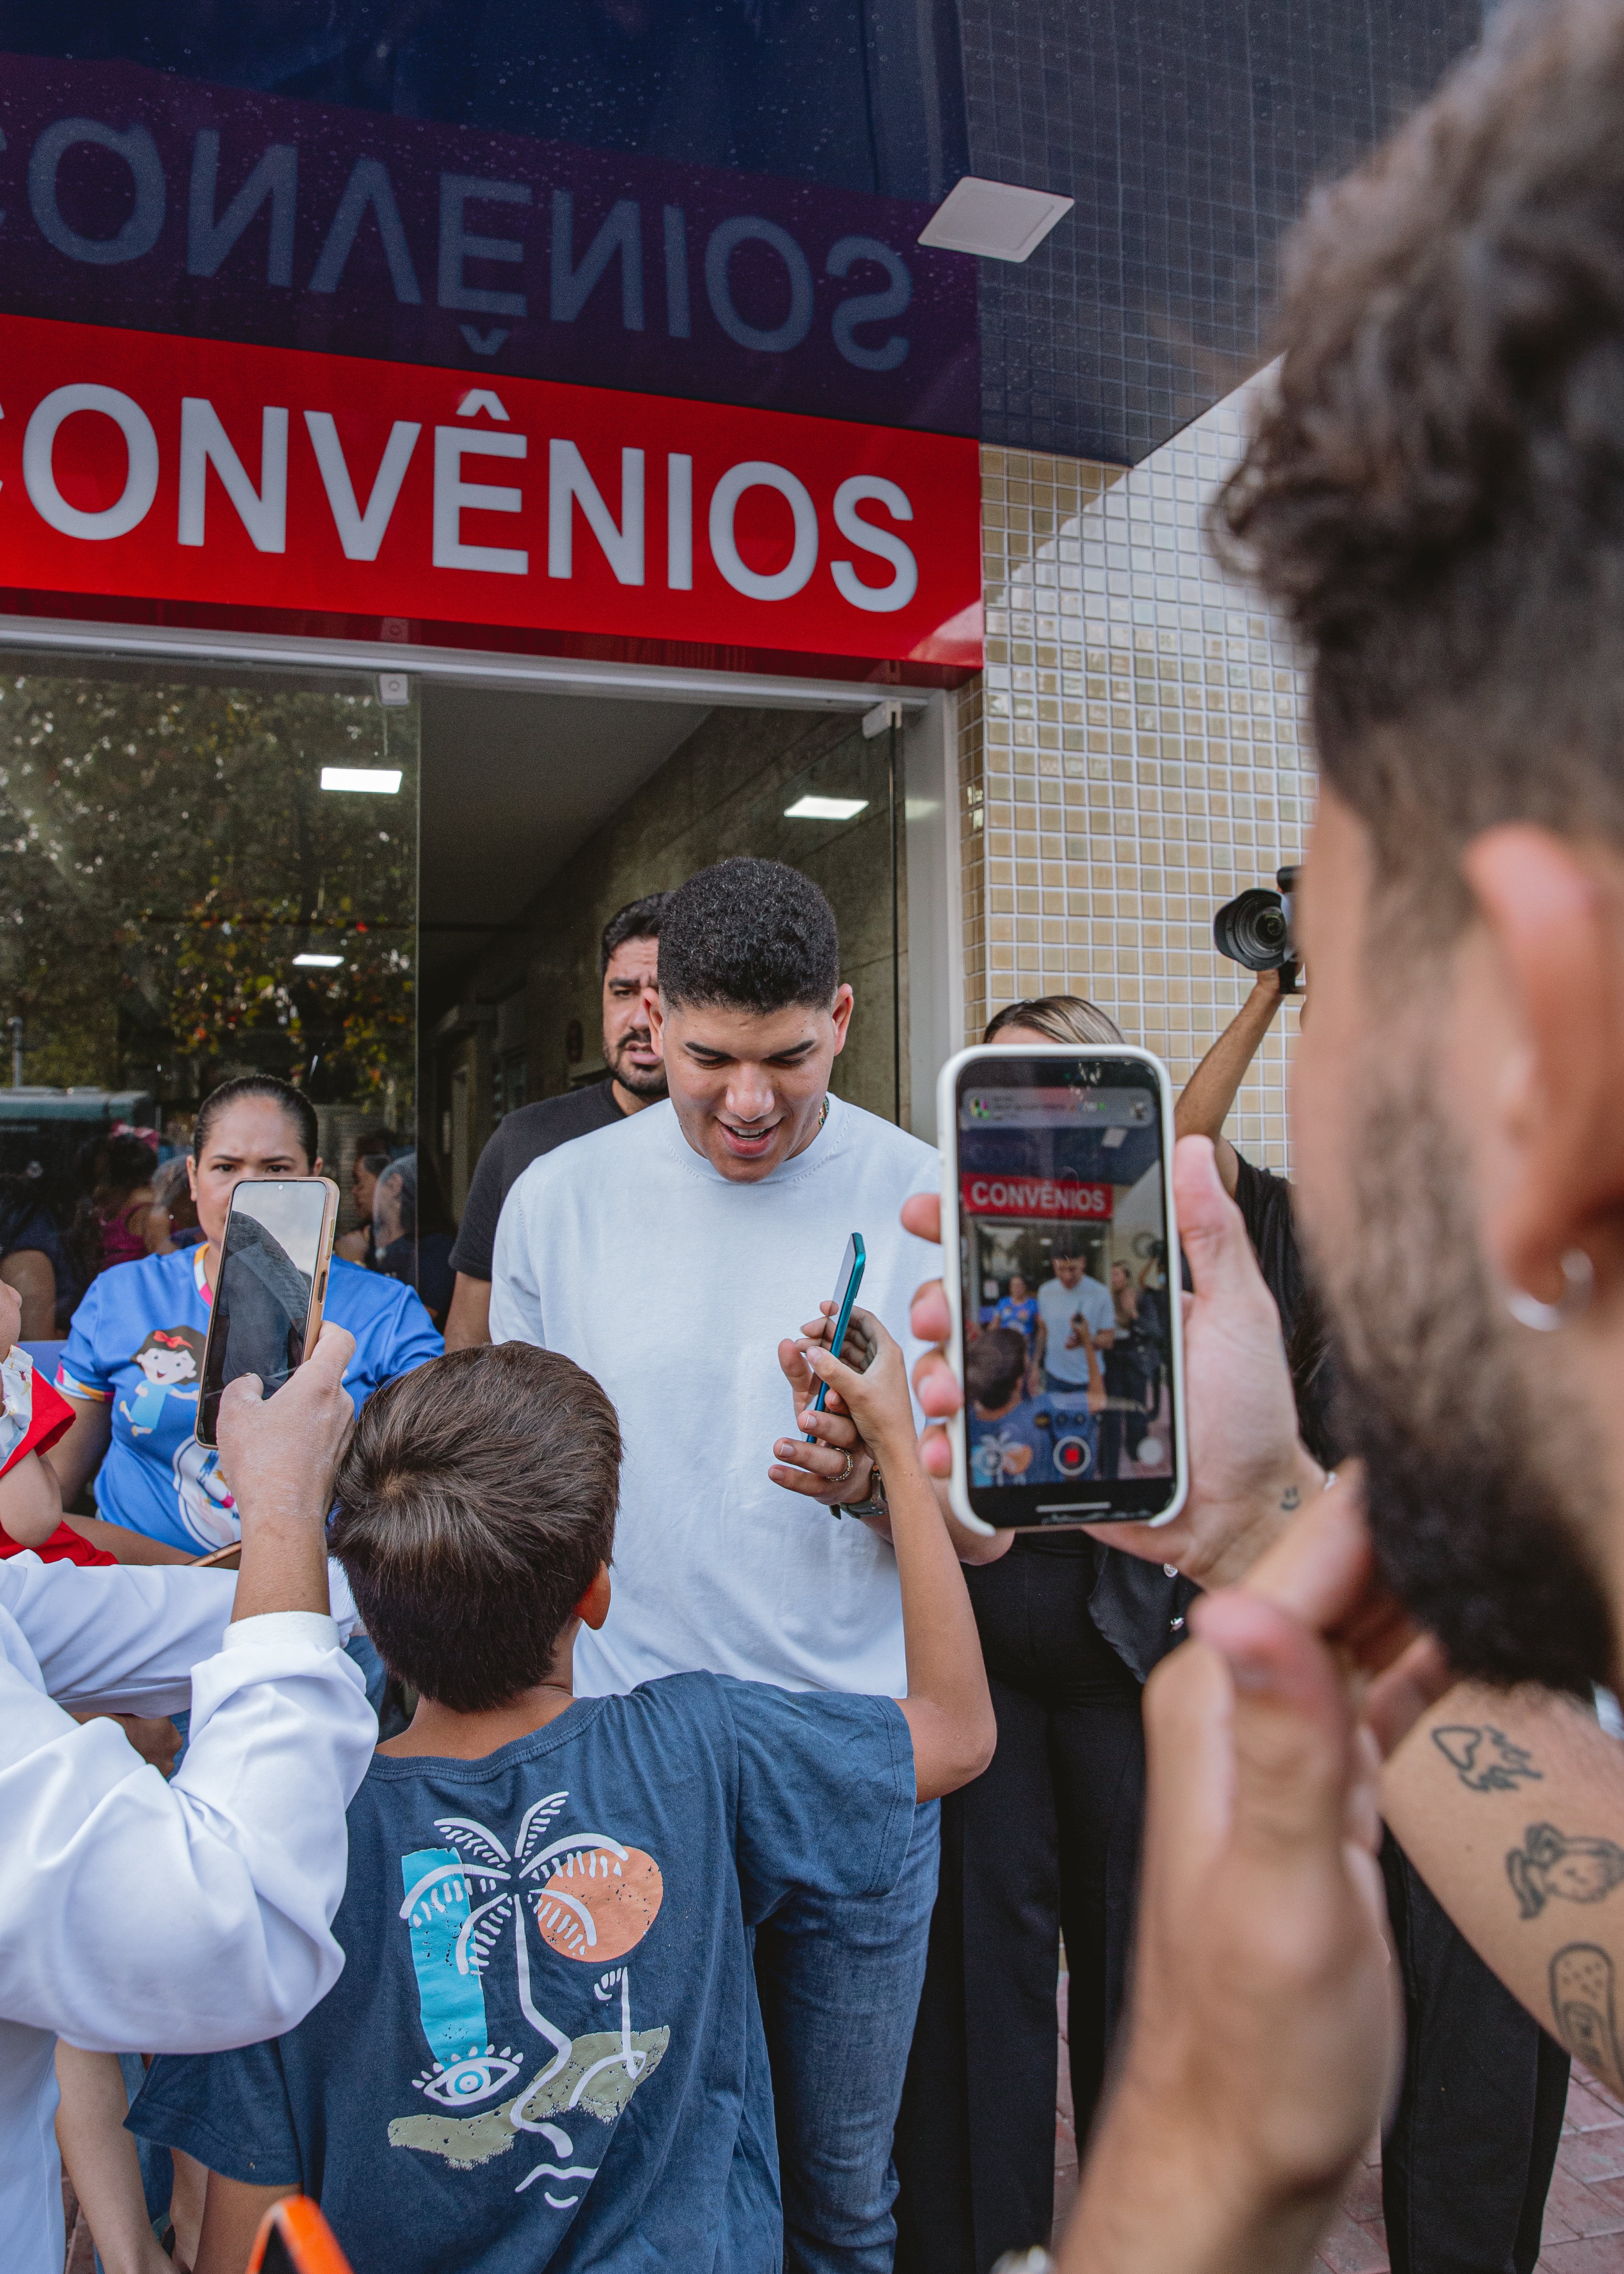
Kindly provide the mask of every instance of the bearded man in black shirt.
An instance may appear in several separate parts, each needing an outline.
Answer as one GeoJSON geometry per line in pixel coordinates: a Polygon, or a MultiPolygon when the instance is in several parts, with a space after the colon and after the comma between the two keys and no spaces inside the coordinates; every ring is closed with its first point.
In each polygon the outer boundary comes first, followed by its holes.
{"type": "Polygon", "coordinates": [[[445,1330],[447,1350],[488,1343],[492,1248],[503,1202],[515,1182],[533,1161],[564,1143],[610,1125],[667,1095],[663,1064],[653,1044],[643,998],[657,986],[658,932],[670,894],[663,892],[635,900],[617,912],[605,928],[600,946],[603,1050],[607,1073],[599,1082],[520,1108],[503,1118],[478,1157],[450,1260],[457,1278],[445,1330]]]}

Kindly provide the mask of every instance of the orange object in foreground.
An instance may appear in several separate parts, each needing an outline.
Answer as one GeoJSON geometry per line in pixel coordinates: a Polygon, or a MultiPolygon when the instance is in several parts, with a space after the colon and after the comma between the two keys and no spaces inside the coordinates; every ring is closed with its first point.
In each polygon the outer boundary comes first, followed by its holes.
{"type": "Polygon", "coordinates": [[[267,2212],[259,2230],[246,2274],[351,2274],[350,2264],[318,2205],[309,2198],[295,2195],[277,2202],[267,2212]]]}

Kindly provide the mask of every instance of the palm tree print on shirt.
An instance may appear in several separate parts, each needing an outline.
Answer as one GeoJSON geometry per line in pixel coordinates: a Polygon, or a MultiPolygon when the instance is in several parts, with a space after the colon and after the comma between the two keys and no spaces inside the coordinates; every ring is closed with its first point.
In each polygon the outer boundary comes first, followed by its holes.
{"type": "MultiPolygon", "coordinates": [[[[497,1834],[471,1817],[437,1818],[434,1827],[447,1845],[403,1855],[401,1916],[409,1924],[423,2031],[435,2059],[414,2083],[440,2109],[460,2111],[492,2100],[525,2068],[522,2050],[497,2045],[487,2028],[484,1977],[511,1930],[519,2007],[526,2022],[552,2049],[544,2067],[518,2093],[473,2119],[421,2116],[396,2119],[389,2125],[390,2143],[439,2154],[464,2169],[507,2151],[522,2131],[543,2135],[560,2157],[574,2154],[571,2137],[553,2118],[578,2111],[611,2124],[667,2049],[669,2030],[632,2031],[629,1965],[605,1963],[626,1958],[651,1926],[663,1900],[663,1877],[652,1856],[599,1832],[545,1837],[569,1796],[560,1790],[536,1801],[524,1811],[511,1852],[497,1834]],[[537,2004],[525,1917],[528,1908],[544,1943],[560,1956],[602,1969],[592,1992],[598,2004],[619,2003],[619,2029],[572,2037],[537,2004]]],[[[521,2180],[587,2181],[597,2168],[543,2163],[521,2180]]],[[[565,2210],[581,2198],[544,2191],[548,2203],[565,2210]]]]}

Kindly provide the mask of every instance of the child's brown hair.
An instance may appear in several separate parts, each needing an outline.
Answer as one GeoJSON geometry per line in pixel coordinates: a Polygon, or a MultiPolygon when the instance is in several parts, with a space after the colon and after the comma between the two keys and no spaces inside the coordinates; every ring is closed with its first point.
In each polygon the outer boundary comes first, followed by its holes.
{"type": "Polygon", "coordinates": [[[622,1445],[613,1406],[596,1380],[563,1355],[518,1343],[452,1352],[387,1384],[364,1407],[339,1471],[330,1545],[347,1573],[366,1629],[388,1667],[425,1696],[462,1713],[490,1710],[544,1680],[568,1618],[612,1552],[622,1445]]]}

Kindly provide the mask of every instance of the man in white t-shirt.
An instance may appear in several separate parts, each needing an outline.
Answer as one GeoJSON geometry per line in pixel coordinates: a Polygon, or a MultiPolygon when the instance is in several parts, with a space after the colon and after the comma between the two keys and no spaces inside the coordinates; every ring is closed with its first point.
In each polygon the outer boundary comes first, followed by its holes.
{"type": "Polygon", "coordinates": [[[1036,1297],[1038,1315],[1034,1347],[1034,1387],[1059,1393],[1088,1387],[1088,1352],[1081,1329],[1086,1327],[1098,1352],[1109,1348],[1114,1340],[1116,1321],[1113,1299],[1108,1289],[1086,1272],[1082,1239],[1074,1232],[1062,1231],[1056,1237],[1052,1255],[1055,1275],[1041,1284],[1036,1297]]]}
{"type": "MultiPolygon", "coordinates": [[[[852,1016],[853,990],[840,983],[833,912],[815,884],[781,863],[740,858],[700,872],[673,895],[662,921],[659,987],[649,1011],[665,1064],[669,1100],[544,1156],[523,1172],[504,1204],[494,1247],[491,1332],[564,1352],[597,1376],[617,1405],[626,1447],[611,1613],[603,1629],[576,1643],[575,1684],[582,1695],[625,1691],[651,1676],[702,1668],[799,1689],[897,1695],[906,1690],[897,1574],[868,1457],[801,1441],[793,1337],[833,1291],[849,1234],[862,1232],[868,1257],[861,1298],[915,1358],[908,1303],[933,1254],[898,1224],[903,1200],[938,1186],[936,1154],[908,1133],[827,1093],[852,1016]],[[843,1519],[838,1506],[871,1510],[870,1521],[843,1519]]],[[[789,2269],[889,2274],[894,2238],[890,2149],[922,1974],[936,1868],[936,1808],[919,1810],[907,1867],[891,1894],[853,1901],[798,1898],[757,1931],[757,1976],[772,2059],[789,2269]]]]}

